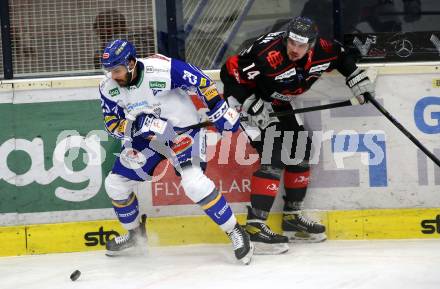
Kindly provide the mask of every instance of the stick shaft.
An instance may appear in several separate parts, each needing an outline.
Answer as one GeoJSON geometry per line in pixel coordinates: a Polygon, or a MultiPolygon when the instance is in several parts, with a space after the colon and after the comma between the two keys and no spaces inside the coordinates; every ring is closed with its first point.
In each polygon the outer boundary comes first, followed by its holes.
{"type": "MultiPolygon", "coordinates": [[[[351,102],[348,100],[346,101],[338,102],[329,104],[303,108],[278,112],[272,112],[270,113],[270,117],[280,117],[292,115],[302,113],[316,111],[324,110],[334,108],[348,106],[352,106],[351,102]]],[[[211,126],[214,124],[210,122],[203,122],[201,123],[195,124],[184,128],[183,127],[182,132],[192,129],[202,128],[205,127],[211,126]]],[[[242,117],[241,116],[240,121],[246,121],[249,119],[246,117],[242,117]]]]}
{"type": "Polygon", "coordinates": [[[399,122],[375,99],[368,93],[365,93],[364,96],[370,102],[394,125],[408,138],[421,150],[433,161],[436,165],[440,167],[440,160],[430,151],[413,135],[399,122]]]}

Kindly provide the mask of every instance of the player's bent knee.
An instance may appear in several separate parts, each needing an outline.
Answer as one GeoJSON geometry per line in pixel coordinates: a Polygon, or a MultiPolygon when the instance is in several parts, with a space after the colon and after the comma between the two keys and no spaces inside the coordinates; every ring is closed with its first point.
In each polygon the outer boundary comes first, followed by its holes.
{"type": "Polygon", "coordinates": [[[106,177],[105,182],[105,188],[107,193],[109,197],[113,200],[119,201],[128,199],[133,190],[133,186],[132,181],[120,175],[111,173],[106,177]]]}
{"type": "Polygon", "coordinates": [[[181,184],[186,194],[194,203],[198,203],[199,201],[203,199],[207,196],[215,189],[215,185],[212,180],[207,177],[199,167],[189,167],[182,170],[181,177],[182,177],[181,184]]]}

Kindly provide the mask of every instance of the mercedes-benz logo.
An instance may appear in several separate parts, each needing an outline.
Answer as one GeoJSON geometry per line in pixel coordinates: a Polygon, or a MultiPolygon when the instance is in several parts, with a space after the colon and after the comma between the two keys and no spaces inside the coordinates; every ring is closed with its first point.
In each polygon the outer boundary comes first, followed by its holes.
{"type": "Polygon", "coordinates": [[[404,58],[408,57],[412,54],[413,50],[413,46],[411,42],[409,40],[405,39],[400,39],[402,40],[397,40],[395,43],[395,53],[400,57],[404,58]]]}

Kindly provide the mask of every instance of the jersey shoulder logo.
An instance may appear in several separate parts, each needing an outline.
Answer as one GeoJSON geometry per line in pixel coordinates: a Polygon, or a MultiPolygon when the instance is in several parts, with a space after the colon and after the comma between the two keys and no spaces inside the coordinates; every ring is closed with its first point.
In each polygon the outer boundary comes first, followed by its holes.
{"type": "Polygon", "coordinates": [[[111,97],[115,97],[115,96],[120,94],[120,92],[118,88],[116,87],[114,88],[109,90],[109,94],[111,97]]]}

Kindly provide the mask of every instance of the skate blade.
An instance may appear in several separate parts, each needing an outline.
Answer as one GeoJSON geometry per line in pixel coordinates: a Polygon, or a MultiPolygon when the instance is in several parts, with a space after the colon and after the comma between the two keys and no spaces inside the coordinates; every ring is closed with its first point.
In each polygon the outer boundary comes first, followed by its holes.
{"type": "Polygon", "coordinates": [[[242,258],[239,260],[245,265],[249,265],[251,263],[252,257],[254,253],[255,247],[253,243],[250,243],[250,249],[248,253],[242,258]]]}
{"type": "Polygon", "coordinates": [[[109,257],[127,256],[131,256],[144,255],[146,252],[146,247],[144,248],[141,246],[136,246],[128,248],[118,251],[116,251],[106,250],[105,255],[109,257]]]}
{"type": "Polygon", "coordinates": [[[255,249],[254,254],[257,255],[276,255],[286,253],[289,249],[289,247],[287,243],[279,243],[273,244],[258,242],[254,242],[255,246],[255,249]]]}
{"type": "Polygon", "coordinates": [[[327,238],[326,234],[324,233],[313,234],[309,233],[293,231],[285,231],[284,230],[283,235],[289,238],[289,243],[317,243],[325,241],[327,238]]]}
{"type": "Polygon", "coordinates": [[[126,250],[116,251],[106,250],[105,255],[109,257],[125,256],[130,253],[128,250],[129,249],[124,249],[126,250]]]}

